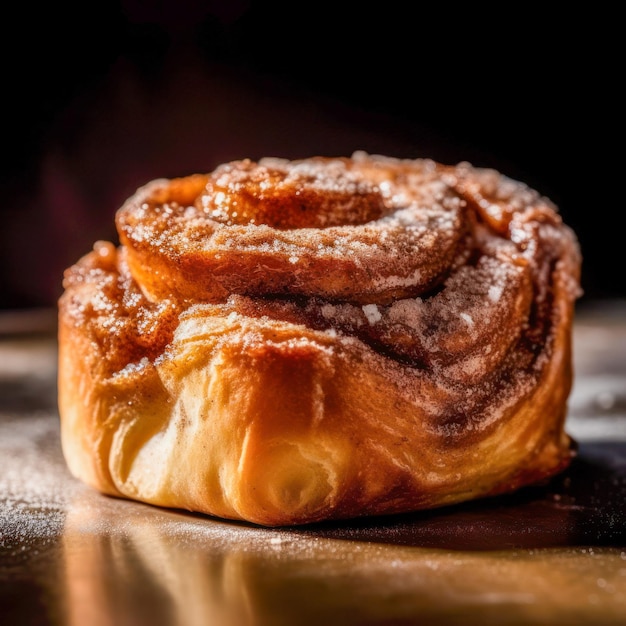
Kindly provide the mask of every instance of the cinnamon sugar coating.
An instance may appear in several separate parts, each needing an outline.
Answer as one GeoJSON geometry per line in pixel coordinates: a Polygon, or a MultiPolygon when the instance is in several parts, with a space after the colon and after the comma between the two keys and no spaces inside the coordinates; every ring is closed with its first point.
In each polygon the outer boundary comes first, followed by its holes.
{"type": "Polygon", "coordinates": [[[446,184],[437,165],[430,161],[388,163],[383,160],[355,157],[292,162],[267,158],[256,164],[245,161],[225,165],[206,177],[152,182],[131,198],[117,214],[117,223],[121,241],[127,249],[130,268],[151,300],[172,296],[181,300],[213,302],[225,299],[229,295],[300,295],[361,302],[386,301],[419,294],[439,283],[453,265],[463,262],[468,223],[462,201],[450,185],[446,184]]]}
{"type": "Polygon", "coordinates": [[[228,163],[207,174],[149,182],[121,207],[116,217],[121,246],[98,241],[91,252],[66,271],[60,307],[59,398],[64,452],[72,473],[105,493],[266,525],[292,524],[427,508],[510,491],[549,478],[569,464],[573,445],[563,428],[571,384],[571,333],[575,301],[580,295],[580,250],[575,236],[551,202],[523,184],[486,169],[356,153],[349,158],[269,159],[228,163]]]}

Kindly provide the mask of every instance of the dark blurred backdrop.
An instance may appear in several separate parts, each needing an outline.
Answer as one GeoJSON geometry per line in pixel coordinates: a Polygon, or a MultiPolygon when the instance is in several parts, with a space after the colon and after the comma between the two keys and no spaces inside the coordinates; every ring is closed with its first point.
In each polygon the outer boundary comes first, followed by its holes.
{"type": "Polygon", "coordinates": [[[449,163],[466,160],[478,166],[493,167],[536,188],[557,203],[564,218],[578,233],[584,256],[584,301],[626,296],[621,219],[623,212],[623,48],[619,16],[586,6],[551,12],[508,4],[488,12],[469,3],[461,7],[390,1],[375,4],[330,2],[289,3],[203,0],[117,1],[15,6],[12,18],[5,17],[1,53],[3,92],[0,218],[0,308],[53,307],[61,291],[62,272],[99,239],[115,240],[114,212],[136,188],[151,179],[211,171],[220,162],[247,157],[277,156],[350,155],[355,149],[401,157],[430,157],[449,163]]]}

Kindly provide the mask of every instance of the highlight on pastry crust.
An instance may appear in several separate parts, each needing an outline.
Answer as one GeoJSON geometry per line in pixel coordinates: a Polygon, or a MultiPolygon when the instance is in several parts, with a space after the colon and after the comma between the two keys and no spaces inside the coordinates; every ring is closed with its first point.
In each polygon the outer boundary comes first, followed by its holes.
{"type": "Polygon", "coordinates": [[[428,159],[402,159],[356,152],[350,157],[273,158],[227,162],[209,173],[153,181],[138,190],[115,214],[120,243],[96,242],[92,250],[66,271],[59,306],[59,403],[63,452],[73,475],[106,494],[267,526],[290,525],[433,508],[504,493],[547,480],[570,465],[574,446],[564,427],[572,381],[571,337],[575,302],[580,295],[581,256],[575,233],[563,222],[555,205],[532,189],[497,172],[463,163],[447,166],[428,159]]]}

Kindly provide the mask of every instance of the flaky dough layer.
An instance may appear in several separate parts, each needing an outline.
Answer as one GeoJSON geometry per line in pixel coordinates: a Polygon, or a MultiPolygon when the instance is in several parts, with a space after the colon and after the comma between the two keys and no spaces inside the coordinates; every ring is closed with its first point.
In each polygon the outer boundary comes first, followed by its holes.
{"type": "Polygon", "coordinates": [[[208,174],[153,182],[140,189],[116,214],[120,246],[102,241],[66,272],[59,307],[59,400],[64,454],[72,474],[107,494],[270,526],[286,525],[431,508],[515,490],[562,472],[572,458],[572,442],[563,428],[572,380],[571,337],[575,299],[579,296],[580,253],[575,235],[562,221],[555,206],[534,191],[491,170],[355,153],[351,158],[272,159],[227,163],[208,174]]]}

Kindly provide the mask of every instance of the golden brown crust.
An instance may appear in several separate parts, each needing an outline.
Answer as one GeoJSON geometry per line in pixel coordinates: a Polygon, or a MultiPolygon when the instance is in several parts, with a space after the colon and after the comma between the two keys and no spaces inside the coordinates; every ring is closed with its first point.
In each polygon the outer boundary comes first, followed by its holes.
{"type": "Polygon", "coordinates": [[[572,379],[570,343],[575,299],[579,296],[580,255],[576,239],[548,199],[494,171],[355,153],[351,158],[244,161],[225,164],[210,174],[150,182],[117,211],[120,248],[103,242],[66,272],[60,311],[59,401],[64,453],[73,474],[108,494],[271,526],[429,508],[509,491],[549,478],[569,464],[572,453],[564,422],[572,379]]]}

